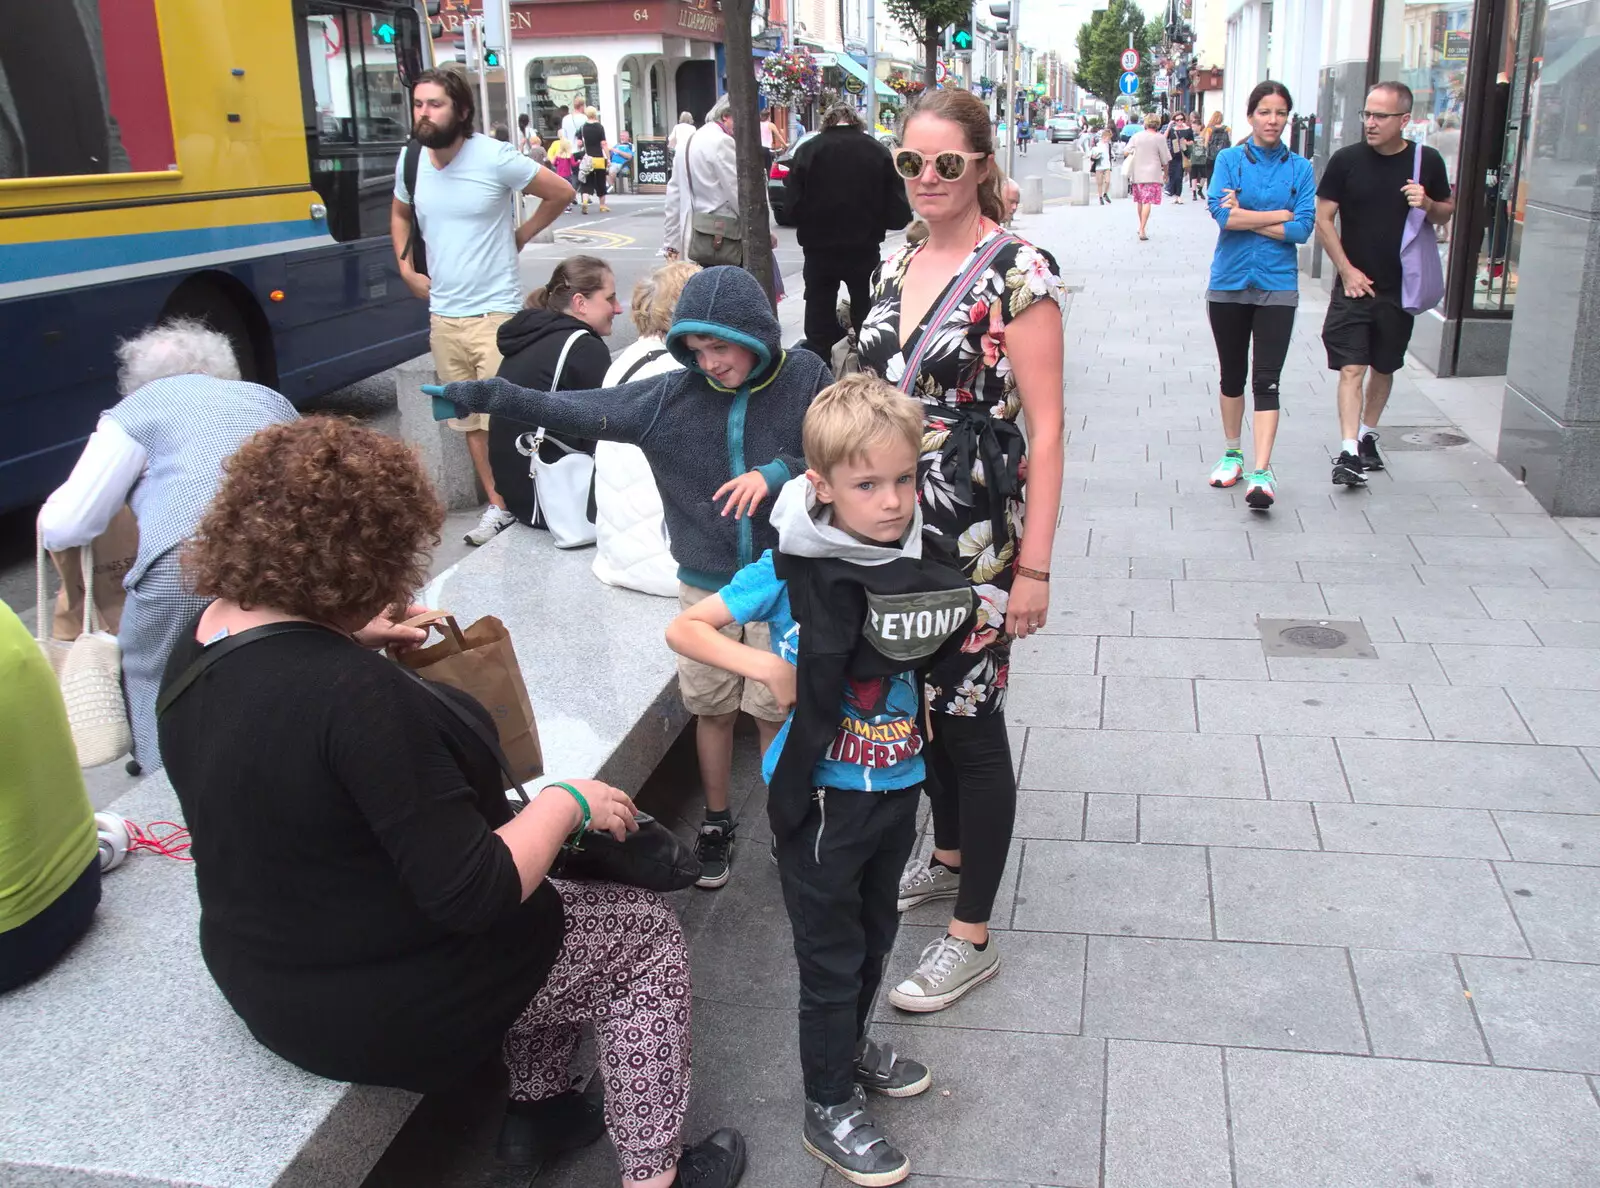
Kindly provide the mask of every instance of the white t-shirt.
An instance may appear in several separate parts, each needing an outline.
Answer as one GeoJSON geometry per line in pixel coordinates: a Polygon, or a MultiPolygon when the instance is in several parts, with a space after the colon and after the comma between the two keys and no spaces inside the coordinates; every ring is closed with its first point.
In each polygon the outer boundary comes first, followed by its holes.
{"type": "Polygon", "coordinates": [[[674,125],[668,136],[668,148],[670,152],[676,153],[681,147],[684,141],[696,131],[696,127],[692,124],[680,123],[674,125]]]}
{"type": "Polygon", "coordinates": [[[561,129],[562,138],[570,147],[580,141],[583,126],[589,121],[586,113],[571,112],[562,120],[561,129]]]}
{"type": "MultiPolygon", "coordinates": [[[[418,162],[416,208],[425,245],[431,282],[429,313],[449,317],[464,317],[496,312],[516,312],[522,307],[523,293],[517,263],[512,195],[526,188],[541,167],[510,144],[476,133],[468,138],[444,170],[436,168],[427,149],[421,152],[418,162]]],[[[395,197],[405,203],[413,200],[404,187],[404,152],[396,164],[395,197]]]]}

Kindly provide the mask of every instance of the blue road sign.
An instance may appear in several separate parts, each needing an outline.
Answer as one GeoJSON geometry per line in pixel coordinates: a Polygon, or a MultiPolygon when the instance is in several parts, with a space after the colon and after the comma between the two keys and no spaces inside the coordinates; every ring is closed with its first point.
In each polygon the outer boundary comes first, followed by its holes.
{"type": "Polygon", "coordinates": [[[1130,96],[1138,93],[1139,87],[1139,75],[1133,71],[1123,72],[1119,79],[1119,89],[1121,93],[1130,96]]]}

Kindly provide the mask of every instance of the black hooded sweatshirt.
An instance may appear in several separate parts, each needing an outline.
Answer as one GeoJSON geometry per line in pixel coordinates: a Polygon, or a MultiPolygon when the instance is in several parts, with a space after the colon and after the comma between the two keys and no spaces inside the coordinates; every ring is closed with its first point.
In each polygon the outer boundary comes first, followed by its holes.
{"type": "MultiPolygon", "coordinates": [[[[569,314],[534,308],[518,312],[498,330],[498,345],[503,358],[497,375],[519,386],[537,390],[549,390],[562,349],[572,333],[584,332],[573,344],[561,371],[559,391],[599,388],[610,365],[610,354],[604,342],[587,324],[569,314]]],[[[540,426],[497,415],[490,421],[490,462],[495,484],[509,511],[524,523],[533,524],[533,487],[529,477],[529,459],[517,450],[516,441],[523,433],[532,433],[540,426]]],[[[571,448],[593,455],[595,440],[562,435],[559,439],[571,448]]],[[[540,454],[545,462],[556,462],[566,453],[547,440],[540,454]]]]}

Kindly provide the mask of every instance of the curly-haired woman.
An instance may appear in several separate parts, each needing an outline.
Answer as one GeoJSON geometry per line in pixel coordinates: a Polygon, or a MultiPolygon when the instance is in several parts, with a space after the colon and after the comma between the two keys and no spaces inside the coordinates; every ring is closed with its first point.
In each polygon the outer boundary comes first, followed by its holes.
{"type": "MultiPolygon", "coordinates": [[[[184,555],[197,594],[214,600],[184,628],[167,669],[166,693],[220,640],[252,641],[217,660],[167,706],[158,723],[169,775],[192,833],[204,958],[222,993],[263,1045],[318,1076],[429,1092],[457,1085],[498,1055],[510,1069],[510,1099],[500,1138],[500,1156],[523,1164],[612,1135],[626,1186],[729,1188],[743,1170],[744,1141],[728,1129],[687,1150],[679,1145],[689,1088],[690,983],[687,951],[675,916],[655,895],[606,883],[553,883],[544,877],[564,839],[585,827],[621,836],[636,825],[628,796],[595,780],[548,784],[517,817],[508,811],[495,758],[447,704],[400,667],[362,645],[386,638],[381,612],[403,604],[424,575],[425,550],[437,542],[443,512],[415,456],[399,442],[343,420],[312,418],[258,432],[227,463],[221,488],[184,555]],[[594,1023],[606,1085],[604,1117],[568,1088],[568,1068],[584,1023],[594,1023]]],[[[491,716],[470,696],[438,690],[492,730],[491,716]]]]}

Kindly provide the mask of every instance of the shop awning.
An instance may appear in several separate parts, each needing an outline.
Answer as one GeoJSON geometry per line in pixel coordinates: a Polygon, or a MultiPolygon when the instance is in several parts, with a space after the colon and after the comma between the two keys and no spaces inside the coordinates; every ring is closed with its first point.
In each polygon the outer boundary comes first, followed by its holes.
{"type": "MultiPolygon", "coordinates": [[[[822,52],[813,55],[819,66],[835,66],[856,78],[864,84],[870,81],[866,68],[851,55],[840,53],[822,52]]],[[[877,93],[880,98],[892,98],[897,94],[880,80],[877,83],[877,93]]]]}
{"type": "Polygon", "coordinates": [[[1600,47],[1600,34],[1579,39],[1557,60],[1544,66],[1539,78],[1540,86],[1555,86],[1562,82],[1567,75],[1600,47]]]}

